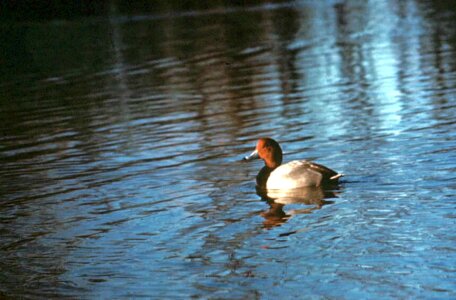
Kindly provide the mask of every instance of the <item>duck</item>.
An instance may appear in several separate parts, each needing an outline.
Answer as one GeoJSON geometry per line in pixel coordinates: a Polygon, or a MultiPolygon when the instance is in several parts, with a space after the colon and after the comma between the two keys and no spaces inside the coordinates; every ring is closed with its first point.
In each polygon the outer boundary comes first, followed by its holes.
{"type": "Polygon", "coordinates": [[[247,161],[258,158],[263,160],[265,164],[256,177],[256,181],[257,187],[264,189],[293,189],[307,187],[324,187],[338,184],[339,180],[344,174],[339,173],[325,166],[311,161],[303,160],[295,160],[282,165],[283,154],[282,150],[278,142],[271,138],[267,137],[259,139],[253,152],[249,155],[243,158],[247,161]]]}

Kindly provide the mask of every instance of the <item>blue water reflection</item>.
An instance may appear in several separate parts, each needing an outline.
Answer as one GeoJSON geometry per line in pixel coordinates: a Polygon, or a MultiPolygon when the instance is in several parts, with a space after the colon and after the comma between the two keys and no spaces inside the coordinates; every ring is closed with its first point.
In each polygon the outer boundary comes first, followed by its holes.
{"type": "Polygon", "coordinates": [[[150,298],[429,298],[450,299],[456,297],[455,201],[456,140],[455,103],[456,69],[455,12],[451,6],[427,1],[308,1],[265,3],[250,6],[222,5],[186,7],[173,2],[159,11],[137,12],[112,3],[106,16],[47,21],[1,21],[3,43],[0,70],[0,297],[20,298],[150,298]],[[251,151],[259,136],[272,136],[283,145],[286,160],[313,159],[347,175],[341,185],[332,191],[308,191],[300,196],[257,195],[254,178],[262,163],[244,164],[240,159],[251,151]]]}

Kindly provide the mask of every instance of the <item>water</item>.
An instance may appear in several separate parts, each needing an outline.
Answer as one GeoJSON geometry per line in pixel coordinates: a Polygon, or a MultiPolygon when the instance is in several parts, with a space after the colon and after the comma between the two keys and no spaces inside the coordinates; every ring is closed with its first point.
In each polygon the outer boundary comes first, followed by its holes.
{"type": "Polygon", "coordinates": [[[336,1],[285,2],[254,5],[183,9],[172,12],[123,13],[113,4],[107,17],[86,17],[64,20],[3,23],[0,98],[0,296],[35,298],[210,298],[218,299],[329,298],[423,298],[456,299],[456,175],[456,12],[448,5],[411,1],[340,2],[336,1]],[[347,175],[338,189],[282,203],[268,202],[256,193],[254,177],[262,165],[261,161],[246,163],[240,159],[252,151],[259,136],[276,138],[285,150],[285,160],[313,159],[347,175]]]}

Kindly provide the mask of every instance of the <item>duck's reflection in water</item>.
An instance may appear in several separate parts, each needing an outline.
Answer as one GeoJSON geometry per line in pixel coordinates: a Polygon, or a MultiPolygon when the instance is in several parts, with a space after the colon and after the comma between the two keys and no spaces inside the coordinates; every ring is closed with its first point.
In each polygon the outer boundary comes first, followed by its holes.
{"type": "Polygon", "coordinates": [[[324,199],[337,198],[337,187],[333,187],[330,189],[324,189],[320,187],[307,187],[295,189],[283,190],[266,190],[257,187],[256,192],[262,199],[268,203],[269,207],[266,211],[261,212],[261,216],[265,219],[263,223],[264,228],[269,229],[273,227],[282,225],[283,224],[294,215],[299,214],[308,214],[315,210],[322,208],[325,205],[334,203],[334,201],[329,201],[324,199]],[[283,210],[285,206],[291,204],[300,204],[310,206],[302,209],[294,209],[287,211],[283,210]]]}

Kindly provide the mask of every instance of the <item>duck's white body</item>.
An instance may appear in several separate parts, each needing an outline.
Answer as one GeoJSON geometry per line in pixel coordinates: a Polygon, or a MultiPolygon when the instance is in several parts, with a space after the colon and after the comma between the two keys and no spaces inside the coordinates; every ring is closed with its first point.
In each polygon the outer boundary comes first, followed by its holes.
{"type": "Polygon", "coordinates": [[[303,160],[295,160],[282,165],[281,165],[272,171],[266,183],[266,189],[291,189],[303,187],[319,186],[323,179],[323,175],[318,171],[318,167],[313,163],[309,161],[303,160]]]}

